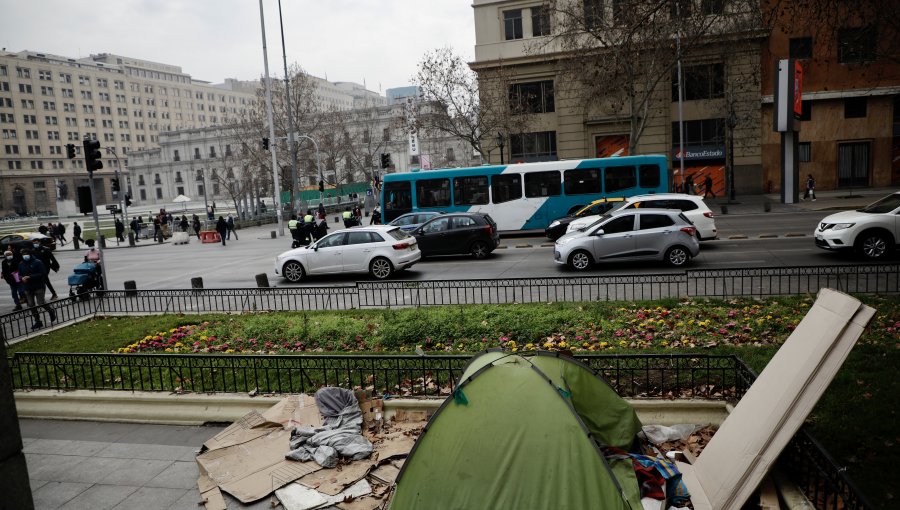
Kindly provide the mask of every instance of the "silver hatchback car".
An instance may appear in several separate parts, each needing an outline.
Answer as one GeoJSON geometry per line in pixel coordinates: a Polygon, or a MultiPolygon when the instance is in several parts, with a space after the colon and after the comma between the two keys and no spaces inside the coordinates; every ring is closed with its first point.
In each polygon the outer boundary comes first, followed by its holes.
{"type": "Polygon", "coordinates": [[[665,209],[627,209],[607,213],[590,225],[566,234],[556,241],[554,252],[555,263],[566,264],[576,270],[586,270],[595,262],[612,261],[661,260],[674,267],[683,266],[699,253],[699,243],[696,237],[696,228],[680,211],[665,209]]]}

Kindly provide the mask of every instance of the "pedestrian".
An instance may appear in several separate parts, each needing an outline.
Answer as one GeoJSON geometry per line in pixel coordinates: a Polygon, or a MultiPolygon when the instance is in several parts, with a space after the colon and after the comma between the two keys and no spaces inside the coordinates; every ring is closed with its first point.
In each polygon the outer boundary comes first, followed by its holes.
{"type": "Polygon", "coordinates": [[[199,218],[197,214],[193,214],[192,219],[192,227],[198,239],[198,240],[202,238],[201,237],[199,233],[201,229],[201,224],[199,218]]]}
{"type": "Polygon", "coordinates": [[[79,226],[77,222],[74,222],[73,227],[73,240],[78,240],[76,241],[84,242],[84,239],[81,238],[82,229],[81,226],[79,226]]]}
{"type": "Polygon", "coordinates": [[[49,231],[48,227],[46,225],[40,224],[38,228],[38,232],[44,235],[47,235],[49,231]]]}
{"type": "Polygon", "coordinates": [[[344,227],[347,228],[354,226],[353,221],[353,216],[351,211],[349,207],[345,207],[345,209],[342,215],[344,227]]]}
{"type": "Polygon", "coordinates": [[[43,264],[37,257],[33,257],[29,248],[22,248],[22,260],[19,265],[18,272],[22,282],[28,306],[32,308],[32,316],[34,320],[31,330],[36,330],[44,326],[43,325],[37,306],[41,306],[47,310],[50,318],[51,323],[57,319],[55,311],[46,304],[45,297],[47,277],[47,271],[43,264]]]}
{"type": "Polygon", "coordinates": [[[236,234],[234,217],[229,213],[227,217],[226,223],[227,231],[227,237],[230,241],[230,237],[233,233],[237,241],[239,236],[236,234]]]}
{"type": "Polygon", "coordinates": [[[816,181],[811,174],[808,174],[806,185],[806,190],[803,198],[808,200],[811,196],[811,201],[816,201],[815,192],[816,181]]]}
{"type": "Polygon", "coordinates": [[[50,269],[54,272],[58,272],[60,266],[57,260],[51,251],[42,247],[38,241],[32,241],[32,256],[40,260],[44,266],[46,273],[46,280],[45,282],[46,288],[50,290],[51,294],[51,300],[57,300],[58,296],[50,281],[49,275],[50,269]]]}
{"type": "Polygon", "coordinates": [[[207,220],[211,221],[214,220],[214,212],[212,206],[207,206],[207,220]]]}
{"type": "Polygon", "coordinates": [[[318,213],[324,218],[326,215],[326,210],[323,204],[323,203],[320,202],[318,206],[318,213]]]}
{"type": "Polygon", "coordinates": [[[693,195],[694,191],[694,187],[693,174],[686,176],[684,180],[684,193],[691,195],[693,195]]]}
{"type": "Polygon", "coordinates": [[[137,241],[140,238],[143,225],[143,221],[142,216],[138,216],[136,220],[136,221],[135,237],[137,241]]]}
{"type": "Polygon", "coordinates": [[[227,225],[225,219],[220,215],[216,224],[216,230],[220,236],[223,247],[226,243],[227,225]]]}
{"type": "Polygon", "coordinates": [[[159,217],[155,217],[153,220],[154,230],[153,239],[154,241],[163,242],[163,237],[162,226],[161,221],[159,217]]]}
{"type": "Polygon", "coordinates": [[[710,174],[706,174],[704,181],[704,199],[711,194],[713,198],[717,198],[713,190],[713,182],[712,178],[710,174]]]}
{"type": "Polygon", "coordinates": [[[380,207],[377,203],[372,211],[372,215],[370,221],[370,225],[376,225],[381,224],[381,216],[380,207]]]}
{"type": "Polygon", "coordinates": [[[6,250],[2,262],[2,279],[7,283],[10,288],[13,300],[15,304],[13,311],[23,310],[22,303],[26,302],[24,293],[18,271],[18,267],[21,260],[12,250],[6,250]]]}
{"type": "Polygon", "coordinates": [[[139,228],[137,222],[137,217],[133,217],[129,225],[129,226],[132,231],[134,235],[136,243],[138,240],[138,236],[139,228]]]}
{"type": "Polygon", "coordinates": [[[181,231],[187,233],[188,231],[189,224],[187,219],[185,215],[181,215],[179,226],[181,231]]]}
{"type": "Polygon", "coordinates": [[[124,225],[118,217],[115,220],[115,234],[118,242],[124,242],[124,232],[125,228],[124,225]]]}
{"type": "Polygon", "coordinates": [[[355,219],[355,224],[358,225],[362,225],[362,213],[360,208],[358,204],[355,204],[352,211],[353,216],[355,219]]]}
{"type": "Polygon", "coordinates": [[[65,225],[60,221],[56,226],[56,234],[58,238],[62,245],[66,245],[65,233],[66,229],[65,225]]]}
{"type": "Polygon", "coordinates": [[[102,259],[102,255],[100,251],[96,248],[95,243],[93,239],[88,239],[86,242],[88,249],[85,253],[84,258],[84,262],[89,262],[93,263],[98,266],[100,265],[102,259]]]}

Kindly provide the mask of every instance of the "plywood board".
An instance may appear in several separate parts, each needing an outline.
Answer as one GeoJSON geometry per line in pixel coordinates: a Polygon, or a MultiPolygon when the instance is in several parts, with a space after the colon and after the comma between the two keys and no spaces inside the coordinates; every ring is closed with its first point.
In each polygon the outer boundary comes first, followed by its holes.
{"type": "Polygon", "coordinates": [[[713,510],[740,509],[760,483],[790,439],[796,433],[831,381],[865,327],[874,314],[874,310],[848,295],[829,289],[822,289],[814,305],[723,423],[692,467],[692,474],[684,478],[692,497],[701,491],[713,510]]]}

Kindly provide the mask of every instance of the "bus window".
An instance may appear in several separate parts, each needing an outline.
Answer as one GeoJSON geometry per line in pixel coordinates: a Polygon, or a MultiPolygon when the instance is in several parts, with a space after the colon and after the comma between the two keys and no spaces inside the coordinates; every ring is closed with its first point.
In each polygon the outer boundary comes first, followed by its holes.
{"type": "Polygon", "coordinates": [[[600,177],[600,171],[597,169],[574,169],[564,171],[564,187],[566,195],[593,194],[600,194],[602,191],[600,177]]]}
{"type": "Polygon", "coordinates": [[[639,168],[639,183],[642,188],[658,188],[660,185],[660,168],[656,165],[641,165],[639,168]]]}
{"type": "Polygon", "coordinates": [[[425,179],[416,181],[416,189],[417,207],[421,208],[428,207],[445,207],[450,206],[449,179],[425,179]]]}
{"type": "Polygon", "coordinates": [[[383,212],[386,223],[403,214],[410,212],[412,208],[411,184],[407,181],[401,182],[385,182],[383,190],[383,212]]]}
{"type": "Polygon", "coordinates": [[[491,180],[492,192],[492,200],[494,204],[497,204],[522,198],[521,178],[521,174],[501,174],[499,175],[494,175],[491,180]]]}
{"type": "Polygon", "coordinates": [[[635,187],[637,183],[635,167],[631,166],[615,166],[611,167],[607,167],[604,172],[604,181],[605,193],[610,193],[635,187]]]}
{"type": "Polygon", "coordinates": [[[525,194],[526,198],[554,196],[560,195],[561,187],[560,177],[558,171],[546,171],[542,172],[525,173],[525,194]]]}
{"type": "Polygon", "coordinates": [[[464,177],[454,178],[454,205],[479,205],[488,204],[488,178],[485,176],[474,176],[472,177],[464,177]]]}

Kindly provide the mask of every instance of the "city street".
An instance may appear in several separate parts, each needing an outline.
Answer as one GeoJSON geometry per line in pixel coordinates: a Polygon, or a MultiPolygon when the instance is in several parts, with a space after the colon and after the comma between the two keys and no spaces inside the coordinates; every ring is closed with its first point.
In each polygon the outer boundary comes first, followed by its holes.
{"type": "MultiPolygon", "coordinates": [[[[313,277],[299,284],[291,284],[273,274],[274,256],[290,248],[288,237],[272,239],[270,234],[277,226],[268,225],[239,231],[240,240],[227,241],[227,245],[199,243],[195,236],[189,245],[157,244],[144,240],[133,248],[110,248],[104,252],[111,289],[122,289],[124,280],[134,280],[139,289],[190,288],[191,277],[202,277],[206,288],[256,287],[255,274],[265,273],[273,286],[311,285],[315,286],[348,284],[368,277],[364,275],[313,277]]],[[[814,246],[810,233],[821,212],[800,212],[794,214],[774,213],[766,215],[717,216],[721,239],[702,243],[700,254],[688,268],[711,268],[848,264],[859,263],[851,256],[826,252],[814,246]],[[733,236],[747,236],[747,239],[727,239],[733,236]],[[796,233],[806,234],[802,237],[787,236],[796,233]]],[[[465,256],[431,258],[396,276],[400,279],[422,280],[470,278],[510,278],[655,273],[677,271],[660,264],[636,263],[616,263],[599,265],[584,273],[577,273],[554,263],[552,243],[545,237],[503,238],[500,248],[488,259],[477,261],[465,256]]],[[[67,277],[83,255],[84,250],[74,251],[67,246],[55,252],[62,268],[50,278],[60,297],[68,294],[67,277]]],[[[12,308],[11,297],[5,292],[0,299],[0,309],[12,308]]]]}

